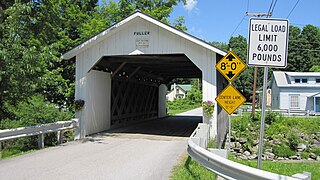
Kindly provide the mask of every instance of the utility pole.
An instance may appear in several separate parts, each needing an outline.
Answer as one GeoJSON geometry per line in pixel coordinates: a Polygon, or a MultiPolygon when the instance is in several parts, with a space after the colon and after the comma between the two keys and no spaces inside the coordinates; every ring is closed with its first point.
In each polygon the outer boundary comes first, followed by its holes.
{"type": "MultiPolygon", "coordinates": [[[[253,120],[255,116],[256,96],[256,92],[257,72],[257,68],[255,65],[254,70],[253,88],[252,105],[252,110],[251,117],[253,120]]],[[[248,13],[247,11],[246,16],[255,17],[261,17],[265,16],[270,17],[273,15],[270,13],[248,13]]]]}

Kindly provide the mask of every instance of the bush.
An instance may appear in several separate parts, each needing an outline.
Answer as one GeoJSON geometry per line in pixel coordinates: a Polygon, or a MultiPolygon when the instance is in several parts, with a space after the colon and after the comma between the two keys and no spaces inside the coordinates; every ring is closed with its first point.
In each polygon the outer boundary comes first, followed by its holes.
{"type": "Polygon", "coordinates": [[[296,132],[291,132],[289,133],[287,138],[289,147],[293,150],[296,150],[298,145],[302,142],[301,138],[298,136],[296,132]]]}
{"type": "Polygon", "coordinates": [[[311,153],[305,152],[301,152],[301,154],[300,154],[303,159],[308,159],[310,154],[311,153]]]}
{"type": "Polygon", "coordinates": [[[313,149],[311,152],[315,153],[317,156],[320,156],[320,148],[315,148],[317,149],[313,149]]]}
{"type": "Polygon", "coordinates": [[[72,118],[73,114],[72,112],[63,112],[53,104],[45,100],[42,95],[35,95],[30,98],[25,102],[21,102],[16,105],[5,104],[5,107],[9,113],[13,115],[12,119],[8,119],[2,120],[0,126],[2,129],[22,127],[48,123],[60,121],[69,120],[72,118]]]}
{"type": "Polygon", "coordinates": [[[265,119],[265,123],[270,125],[277,120],[278,116],[280,118],[282,117],[278,114],[280,113],[269,111],[266,113],[265,119]]]}
{"type": "MultiPolygon", "coordinates": [[[[45,100],[42,95],[35,95],[30,98],[25,102],[21,102],[14,106],[14,105],[5,104],[5,107],[12,116],[12,119],[7,119],[1,120],[0,125],[0,129],[6,129],[31,126],[39,124],[44,124],[53,122],[69,120],[72,118],[73,114],[72,112],[65,112],[56,107],[55,105],[45,100]]],[[[4,142],[3,144],[5,156],[10,156],[10,155],[30,150],[37,148],[37,136],[33,136],[31,137],[21,138],[4,142]]],[[[56,144],[56,133],[46,133],[45,136],[45,145],[51,146],[56,144]]]]}
{"type": "Polygon", "coordinates": [[[273,152],[276,156],[281,157],[287,157],[292,156],[296,154],[295,151],[292,150],[289,146],[281,144],[281,145],[274,146],[273,148],[273,152]]]}

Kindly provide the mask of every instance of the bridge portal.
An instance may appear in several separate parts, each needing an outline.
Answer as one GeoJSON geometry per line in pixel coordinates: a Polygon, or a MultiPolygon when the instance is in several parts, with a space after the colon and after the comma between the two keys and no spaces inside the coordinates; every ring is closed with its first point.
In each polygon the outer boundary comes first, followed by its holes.
{"type": "MultiPolygon", "coordinates": [[[[215,96],[229,83],[215,70],[215,64],[227,53],[197,38],[178,30],[140,12],[136,12],[73,49],[62,56],[65,59],[76,58],[76,86],[75,99],[81,99],[85,101],[85,106],[76,115],[80,120],[80,128],[76,138],[82,138],[87,135],[107,130],[113,128],[141,121],[164,117],[166,116],[166,95],[168,83],[174,78],[202,78],[203,101],[209,100],[215,102],[215,96]]],[[[211,135],[215,137],[219,142],[224,138],[227,131],[227,113],[215,104],[215,110],[212,118],[203,116],[203,122],[211,124],[211,135]]]]}

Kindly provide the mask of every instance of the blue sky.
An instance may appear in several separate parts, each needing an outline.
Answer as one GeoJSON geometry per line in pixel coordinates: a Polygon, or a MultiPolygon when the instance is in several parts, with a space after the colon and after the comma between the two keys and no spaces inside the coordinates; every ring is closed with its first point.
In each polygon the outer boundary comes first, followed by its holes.
{"type": "MultiPolygon", "coordinates": [[[[184,16],[188,30],[187,32],[197,37],[206,41],[210,41],[228,42],[233,32],[234,32],[233,36],[241,35],[247,37],[248,35],[249,17],[243,17],[247,11],[250,13],[267,13],[271,4],[272,0],[197,0],[187,0],[188,4],[186,6],[181,3],[175,7],[170,19],[171,21],[180,15],[184,16]],[[239,26],[235,32],[235,30],[238,25],[239,26]],[[240,23],[243,18],[242,24],[240,23]]],[[[298,0],[278,0],[274,9],[272,18],[287,18],[287,16],[290,24],[302,28],[304,25],[309,24],[320,27],[320,0],[300,0],[292,12],[289,17],[288,16],[290,12],[293,8],[297,1],[298,0]]]]}

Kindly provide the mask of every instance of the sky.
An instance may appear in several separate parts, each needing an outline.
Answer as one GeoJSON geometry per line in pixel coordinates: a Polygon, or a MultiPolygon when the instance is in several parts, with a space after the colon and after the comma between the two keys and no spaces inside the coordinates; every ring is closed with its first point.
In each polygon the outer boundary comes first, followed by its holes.
{"type": "MultiPolygon", "coordinates": [[[[187,6],[180,2],[178,6],[175,6],[170,18],[171,23],[172,21],[179,16],[183,15],[185,19],[185,24],[188,29],[187,33],[209,42],[213,41],[224,42],[228,42],[231,36],[236,36],[241,35],[247,38],[248,36],[249,17],[245,16],[246,12],[251,13],[267,13],[271,4],[272,0],[187,0],[187,6]]],[[[320,0],[273,0],[276,2],[271,19],[272,18],[283,18],[289,20],[289,24],[302,28],[307,24],[311,24],[320,28],[320,0]]]]}

